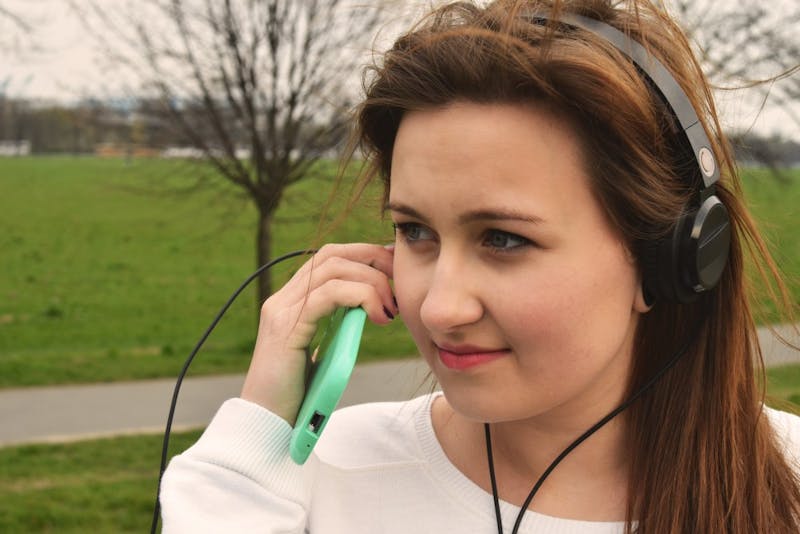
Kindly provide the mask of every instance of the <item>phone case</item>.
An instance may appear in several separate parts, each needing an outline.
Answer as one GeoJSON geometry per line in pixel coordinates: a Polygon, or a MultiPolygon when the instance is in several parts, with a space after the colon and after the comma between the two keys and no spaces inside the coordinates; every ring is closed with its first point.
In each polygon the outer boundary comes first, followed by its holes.
{"type": "Polygon", "coordinates": [[[366,312],[360,308],[341,308],[333,314],[327,333],[317,353],[323,355],[318,358],[310,378],[310,383],[297,417],[290,441],[290,454],[295,463],[304,464],[323,431],[331,414],[339,402],[348,382],[357,358],[361,337],[366,319],[366,312]],[[335,332],[331,338],[330,331],[335,332]]]}

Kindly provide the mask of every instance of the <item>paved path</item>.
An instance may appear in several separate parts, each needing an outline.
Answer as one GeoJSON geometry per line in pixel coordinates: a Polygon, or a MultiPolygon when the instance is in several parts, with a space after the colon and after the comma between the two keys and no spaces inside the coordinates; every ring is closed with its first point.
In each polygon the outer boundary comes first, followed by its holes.
{"type": "MultiPolygon", "coordinates": [[[[69,441],[124,434],[163,432],[176,379],[157,379],[131,382],[53,387],[38,387],[0,390],[0,447],[25,443],[69,441]]],[[[430,390],[430,381],[426,381],[427,368],[419,358],[360,365],[355,368],[340,406],[380,400],[404,400],[430,390]]],[[[223,400],[238,395],[243,382],[243,374],[207,377],[187,378],[182,385],[173,425],[174,430],[203,427],[208,423],[223,400]]]]}
{"type": "MultiPolygon", "coordinates": [[[[70,441],[114,435],[163,431],[174,386],[174,378],[133,382],[74,386],[25,388],[0,390],[0,447],[25,443],[70,441]]],[[[340,405],[347,405],[370,401],[407,399],[430,390],[431,382],[426,380],[427,368],[418,358],[357,366],[340,405]]],[[[222,401],[238,394],[243,381],[243,375],[189,378],[183,382],[174,424],[176,430],[202,427],[206,425],[222,401]]],[[[767,366],[800,362],[800,353],[789,349],[780,343],[765,329],[759,332],[767,366]]],[[[788,333],[789,328],[781,328],[781,332],[788,333]]]]}

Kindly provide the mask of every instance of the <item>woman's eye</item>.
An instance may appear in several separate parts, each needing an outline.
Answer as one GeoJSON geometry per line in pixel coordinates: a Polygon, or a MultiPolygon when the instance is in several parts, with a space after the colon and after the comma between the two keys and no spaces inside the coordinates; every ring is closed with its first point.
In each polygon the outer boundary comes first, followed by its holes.
{"type": "Polygon", "coordinates": [[[531,244],[531,241],[518,235],[498,230],[489,230],[485,236],[483,244],[493,249],[501,251],[511,251],[531,244]]]}
{"type": "Polygon", "coordinates": [[[422,225],[415,223],[396,223],[394,225],[395,231],[407,241],[412,242],[432,239],[433,235],[431,231],[422,225]]]}

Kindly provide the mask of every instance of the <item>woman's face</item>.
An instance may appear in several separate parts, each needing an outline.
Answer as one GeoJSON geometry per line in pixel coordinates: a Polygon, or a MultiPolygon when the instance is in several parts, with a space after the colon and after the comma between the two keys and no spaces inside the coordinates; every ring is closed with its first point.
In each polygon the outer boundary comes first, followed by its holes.
{"type": "Polygon", "coordinates": [[[401,122],[393,152],[389,209],[397,230],[394,271],[395,291],[402,317],[455,411],[478,421],[509,421],[546,416],[586,415],[592,421],[618,404],[624,394],[631,361],[633,335],[639,312],[644,311],[635,262],[591,192],[577,139],[565,122],[537,108],[519,105],[458,102],[441,108],[407,113],[401,122]]]}

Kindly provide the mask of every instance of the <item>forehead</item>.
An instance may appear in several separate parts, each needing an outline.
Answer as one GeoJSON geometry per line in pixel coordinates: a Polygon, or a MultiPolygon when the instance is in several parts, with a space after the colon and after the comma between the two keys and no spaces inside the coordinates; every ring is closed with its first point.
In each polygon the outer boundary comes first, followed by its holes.
{"type": "MultiPolygon", "coordinates": [[[[393,150],[389,202],[415,203],[439,209],[458,209],[468,202],[473,209],[476,204],[499,205],[509,208],[556,212],[560,204],[593,202],[579,141],[567,122],[548,112],[527,105],[458,102],[441,108],[408,112],[401,122],[393,150]]],[[[542,217],[547,213],[536,213],[542,217]]]]}

